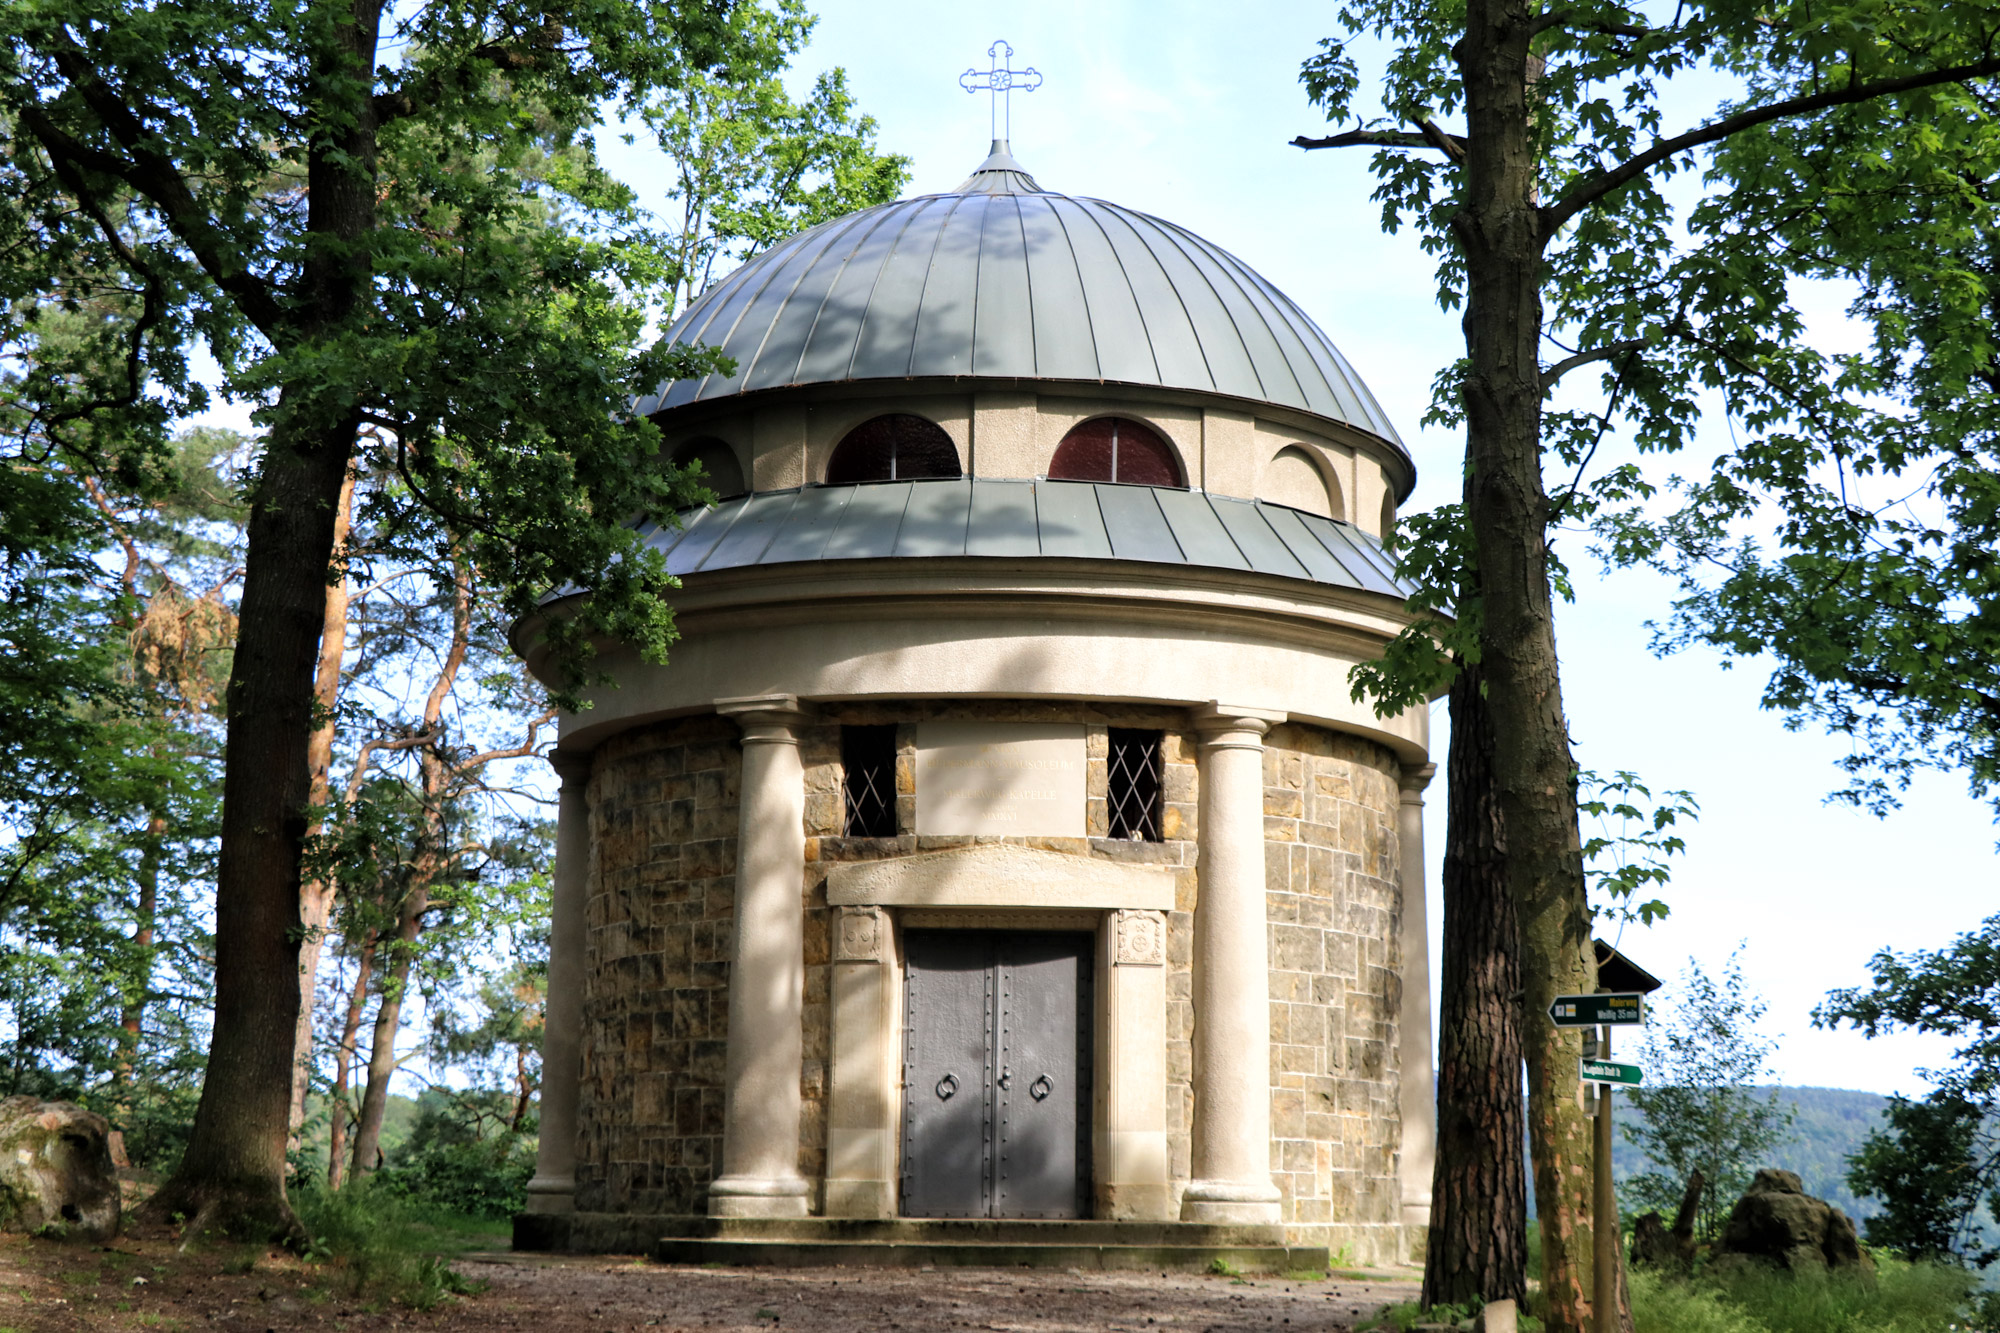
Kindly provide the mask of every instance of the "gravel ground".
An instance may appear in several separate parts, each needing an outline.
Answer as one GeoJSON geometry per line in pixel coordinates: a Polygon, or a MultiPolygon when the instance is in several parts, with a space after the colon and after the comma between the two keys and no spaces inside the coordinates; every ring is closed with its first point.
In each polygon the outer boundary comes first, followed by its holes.
{"type": "Polygon", "coordinates": [[[1200,1333],[1352,1330],[1388,1303],[1415,1299],[1415,1275],[1387,1273],[1322,1279],[1032,1270],[962,1270],[670,1268],[639,1260],[491,1254],[463,1256],[455,1266],[478,1290],[422,1312],[343,1296],[322,1269],[262,1249],[180,1253],[168,1241],[122,1238],[107,1248],[0,1236],[0,1333],[175,1332],[261,1333],[265,1330],[531,1330],[535,1333],[615,1333],[645,1329],[838,1333],[962,1329],[1031,1333],[1113,1330],[1147,1333],[1168,1328],[1200,1333]]]}

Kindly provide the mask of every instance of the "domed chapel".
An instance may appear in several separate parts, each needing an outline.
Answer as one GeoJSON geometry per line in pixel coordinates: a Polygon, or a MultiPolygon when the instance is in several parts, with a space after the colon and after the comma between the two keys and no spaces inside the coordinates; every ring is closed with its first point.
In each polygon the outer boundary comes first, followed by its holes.
{"type": "MultiPolygon", "coordinates": [[[[1421,1252],[1430,1191],[1433,1125],[1420,795],[1431,775],[1425,709],[1384,720],[1350,697],[1349,668],[1371,659],[1408,619],[1383,534],[1415,481],[1410,459],[1375,399],[1315,322],[1243,261],[1175,225],[1116,204],[1044,190],[1001,140],[959,188],[858,211],[776,244],[703,293],[669,334],[734,357],[735,373],[672,383],[642,402],[677,461],[699,460],[720,502],[643,528],[677,577],[680,641],[663,667],[608,645],[599,662],[615,682],[563,720],[540,1154],[516,1245],[728,1261],[1205,1265],[1216,1255],[1250,1266],[1406,1262],[1421,1252]]],[[[538,667],[532,623],[516,639],[538,667]]]]}

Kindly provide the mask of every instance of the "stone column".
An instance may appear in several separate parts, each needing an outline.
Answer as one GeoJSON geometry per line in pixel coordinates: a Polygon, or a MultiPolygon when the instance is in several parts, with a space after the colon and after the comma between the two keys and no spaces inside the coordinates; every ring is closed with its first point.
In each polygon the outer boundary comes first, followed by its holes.
{"type": "Polygon", "coordinates": [[[792,696],[717,701],[717,712],[734,719],[743,731],[733,933],[728,993],[728,1028],[722,1173],[709,1188],[710,1216],[759,1217],[805,1216],[807,1183],[797,1172],[801,1111],[803,963],[804,781],[795,727],[802,717],[792,696]]]}
{"type": "Polygon", "coordinates": [[[1100,1089],[1103,1111],[1096,1157],[1096,1217],[1107,1220],[1172,1220],[1166,1100],[1166,913],[1154,910],[1120,909],[1107,912],[1101,936],[1103,990],[1100,1089]]]}
{"type": "Polygon", "coordinates": [[[1406,1225],[1428,1228],[1431,1210],[1436,1138],[1434,1063],[1432,1043],[1423,818],[1423,793],[1437,769],[1433,763],[1403,768],[1399,814],[1399,857],[1401,888],[1401,927],[1402,988],[1399,1023],[1401,1072],[1399,1089],[1401,1218],[1406,1225]]]}
{"type": "Polygon", "coordinates": [[[1263,734],[1287,714],[1212,704],[1194,711],[1193,725],[1200,738],[1198,896],[1195,918],[1193,981],[1195,1018],[1192,1177],[1181,1206],[1183,1221],[1222,1224],[1279,1224],[1281,1195],[1270,1176],[1270,1025],[1263,796],[1263,734]]]}
{"type": "Polygon", "coordinates": [[[574,1211],[574,1182],[581,1069],[582,999],[585,982],[586,906],[590,849],[587,789],[592,757],[558,749],[548,759],[561,778],[544,1026],[536,1176],[527,1184],[526,1210],[530,1213],[557,1214],[574,1211]]]}
{"type": "Polygon", "coordinates": [[[897,1214],[897,1087],[901,1071],[895,1047],[895,996],[889,918],[880,906],[844,907],[837,908],[832,941],[832,1034],[828,1097],[827,1163],[824,1210],[827,1217],[890,1218],[897,1214]]]}

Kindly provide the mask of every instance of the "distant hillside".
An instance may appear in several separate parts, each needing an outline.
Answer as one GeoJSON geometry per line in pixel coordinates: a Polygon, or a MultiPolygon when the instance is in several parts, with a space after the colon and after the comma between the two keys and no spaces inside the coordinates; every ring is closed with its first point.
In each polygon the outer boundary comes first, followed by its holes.
{"type": "MultiPolygon", "coordinates": [[[[1777,1087],[1781,1101],[1796,1112],[1792,1138],[1773,1151],[1759,1166],[1773,1166],[1798,1172],[1808,1192],[1835,1204],[1859,1222],[1880,1209],[1874,1200],[1858,1200],[1848,1188],[1846,1157],[1858,1149],[1868,1130],[1878,1124],[1889,1099],[1881,1094],[1841,1089],[1777,1087]]],[[[1613,1155],[1614,1179],[1622,1181],[1646,1169],[1646,1158],[1620,1131],[1616,1134],[1613,1155]]],[[[1640,1114],[1620,1092],[1614,1107],[1614,1124],[1626,1124],[1640,1114]]],[[[1533,1210],[1531,1180],[1529,1208],[1533,1210]]]]}
{"type": "MultiPolygon", "coordinates": [[[[1792,1138],[1771,1152],[1769,1161],[1756,1164],[1797,1171],[1809,1193],[1828,1200],[1859,1221],[1879,1210],[1874,1199],[1857,1199],[1846,1185],[1847,1157],[1858,1149],[1868,1130],[1878,1124],[1889,1099],[1879,1094],[1842,1089],[1777,1087],[1779,1099],[1796,1113],[1792,1138]]],[[[1644,1154],[1627,1142],[1622,1130],[1618,1133],[1613,1155],[1614,1178],[1621,1181],[1646,1169],[1644,1154]]],[[[1614,1112],[1614,1124],[1639,1115],[1620,1093],[1614,1112]]]]}

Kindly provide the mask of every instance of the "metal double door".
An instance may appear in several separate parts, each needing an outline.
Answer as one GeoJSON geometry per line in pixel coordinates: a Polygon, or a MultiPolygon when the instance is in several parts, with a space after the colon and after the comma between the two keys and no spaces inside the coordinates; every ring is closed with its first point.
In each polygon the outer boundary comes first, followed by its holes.
{"type": "Polygon", "coordinates": [[[901,1212],[910,1217],[1075,1218],[1087,1216],[1091,1090],[1091,996],[1093,936],[1083,933],[1038,931],[912,930],[905,933],[906,984],[901,1212]]]}

